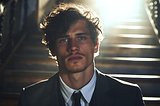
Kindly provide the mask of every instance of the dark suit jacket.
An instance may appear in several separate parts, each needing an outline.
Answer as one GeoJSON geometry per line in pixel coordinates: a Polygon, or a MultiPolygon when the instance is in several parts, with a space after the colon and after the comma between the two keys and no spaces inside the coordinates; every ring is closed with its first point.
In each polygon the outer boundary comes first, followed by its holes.
{"type": "MultiPolygon", "coordinates": [[[[141,94],[141,92],[138,86],[136,85],[130,84],[116,79],[103,74],[98,71],[97,72],[97,78],[96,87],[94,92],[96,92],[95,101],[96,99],[96,105],[94,106],[144,106],[141,94]]],[[[26,88],[23,88],[18,106],[60,106],[59,103],[58,93],[59,89],[59,72],[49,79],[48,80],[37,83],[26,88]]]]}

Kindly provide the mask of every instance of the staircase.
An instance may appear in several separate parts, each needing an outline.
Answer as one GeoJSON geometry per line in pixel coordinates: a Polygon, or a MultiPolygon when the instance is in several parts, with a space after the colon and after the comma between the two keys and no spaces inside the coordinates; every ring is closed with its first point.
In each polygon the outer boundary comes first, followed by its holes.
{"type": "Polygon", "coordinates": [[[112,76],[129,82],[138,84],[142,90],[143,96],[143,100],[145,101],[146,105],[147,106],[160,106],[160,45],[158,41],[158,37],[156,35],[145,10],[145,6],[143,1],[141,0],[134,0],[137,1],[134,5],[138,7],[134,9],[124,17],[117,18],[112,26],[108,28],[106,28],[105,33],[106,33],[104,41],[101,44],[100,50],[100,54],[96,59],[96,67],[101,71],[112,76]]]}
{"type": "MultiPolygon", "coordinates": [[[[142,91],[144,97],[143,98],[147,106],[160,106],[160,45],[157,38],[151,25],[145,10],[144,11],[143,3],[137,14],[133,14],[121,19],[115,20],[114,25],[108,28],[104,29],[105,33],[105,38],[102,42],[100,48],[100,54],[95,60],[96,66],[100,71],[112,76],[129,82],[136,83],[141,87],[142,91]]],[[[40,32],[36,32],[38,33],[28,34],[27,37],[19,47],[8,64],[3,74],[0,95],[0,106],[15,106],[17,105],[21,89],[24,87],[39,81],[44,80],[50,77],[55,74],[58,70],[55,61],[51,59],[48,53],[48,49],[41,43],[41,39],[44,33],[40,32]]]]}

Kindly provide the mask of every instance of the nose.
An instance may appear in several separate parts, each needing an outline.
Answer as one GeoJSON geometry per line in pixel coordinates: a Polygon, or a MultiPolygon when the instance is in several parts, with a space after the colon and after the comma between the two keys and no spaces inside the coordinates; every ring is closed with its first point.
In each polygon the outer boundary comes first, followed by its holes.
{"type": "Polygon", "coordinates": [[[78,52],[79,50],[78,44],[75,39],[71,38],[73,39],[70,39],[69,43],[69,47],[67,48],[69,48],[69,52],[75,53],[73,52],[78,52]]]}

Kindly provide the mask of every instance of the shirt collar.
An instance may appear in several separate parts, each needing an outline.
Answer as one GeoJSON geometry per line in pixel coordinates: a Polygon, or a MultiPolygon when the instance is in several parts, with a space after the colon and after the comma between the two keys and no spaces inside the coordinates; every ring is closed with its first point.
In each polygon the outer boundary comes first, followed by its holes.
{"type": "Polygon", "coordinates": [[[61,90],[60,88],[61,92],[64,92],[62,94],[64,98],[65,102],[68,102],[70,99],[72,95],[75,90],[66,85],[63,81],[61,77],[59,77],[60,79],[60,86],[61,90]]]}
{"type": "Polygon", "coordinates": [[[92,78],[89,83],[82,88],[80,89],[82,90],[80,90],[83,95],[83,96],[88,103],[89,103],[91,99],[95,88],[96,80],[96,71],[94,71],[94,74],[92,78]]]}
{"type": "Polygon", "coordinates": [[[84,98],[87,102],[88,103],[89,103],[91,99],[95,88],[96,80],[97,79],[96,76],[96,71],[94,71],[94,74],[92,78],[89,83],[82,88],[78,90],[75,90],[71,88],[65,84],[60,76],[59,75],[60,80],[60,84],[61,92],[64,92],[62,94],[64,98],[65,102],[67,102],[67,104],[70,99],[73,93],[74,92],[81,91],[82,94],[84,98]]]}

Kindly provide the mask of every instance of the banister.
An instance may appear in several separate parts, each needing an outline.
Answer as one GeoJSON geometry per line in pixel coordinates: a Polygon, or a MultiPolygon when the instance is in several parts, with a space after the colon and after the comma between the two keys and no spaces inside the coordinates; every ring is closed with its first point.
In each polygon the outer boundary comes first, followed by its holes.
{"type": "Polygon", "coordinates": [[[157,37],[160,44],[160,1],[158,0],[145,0],[145,4],[146,10],[147,13],[153,28],[155,33],[157,36],[157,37]]]}

